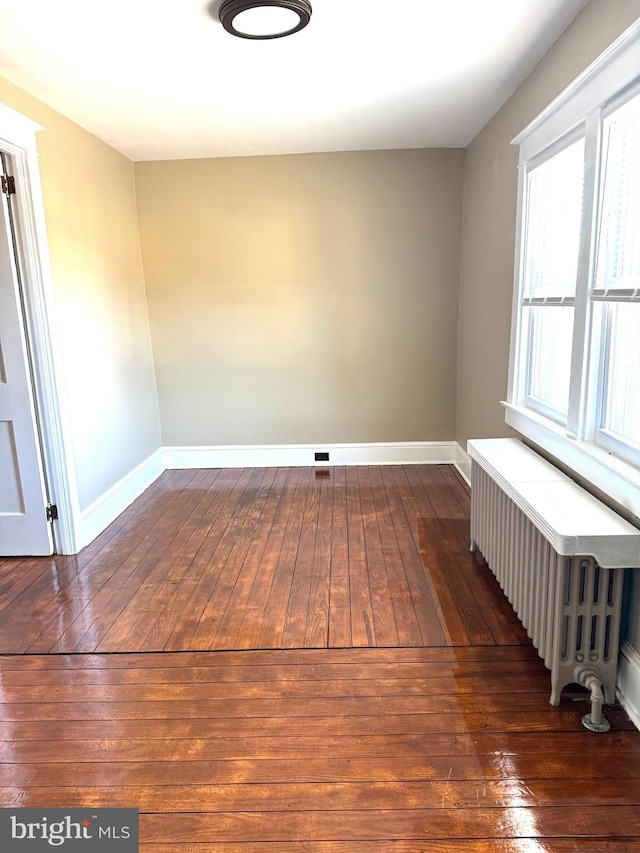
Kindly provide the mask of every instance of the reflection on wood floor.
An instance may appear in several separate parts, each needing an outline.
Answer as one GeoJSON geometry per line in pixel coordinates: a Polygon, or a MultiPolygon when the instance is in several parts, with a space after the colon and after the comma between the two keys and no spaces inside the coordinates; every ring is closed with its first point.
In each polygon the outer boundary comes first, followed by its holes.
{"type": "Polygon", "coordinates": [[[48,560],[0,560],[1,603],[0,652],[15,653],[157,651],[270,648],[397,647],[518,643],[527,639],[511,611],[504,608],[499,586],[468,552],[469,494],[450,466],[329,468],[330,477],[315,478],[316,468],[168,471],[103,534],[77,557],[55,557],[48,560]]]}
{"type": "Polygon", "coordinates": [[[567,694],[559,709],[549,706],[550,677],[485,566],[467,553],[469,492],[449,466],[330,469],[330,477],[316,478],[314,468],[168,472],[88,548],[75,558],[0,561],[0,806],[127,806],[140,808],[141,849],[147,853],[310,853],[640,853],[640,736],[619,707],[606,710],[613,730],[604,736],[588,733],[579,722],[589,706],[584,696],[567,694]]]}

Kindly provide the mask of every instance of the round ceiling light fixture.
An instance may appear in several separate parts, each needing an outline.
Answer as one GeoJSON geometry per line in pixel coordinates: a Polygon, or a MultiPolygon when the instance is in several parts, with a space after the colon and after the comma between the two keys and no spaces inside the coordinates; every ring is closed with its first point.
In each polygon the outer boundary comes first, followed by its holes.
{"type": "Polygon", "coordinates": [[[305,0],[224,0],[219,11],[219,19],[225,29],[235,36],[248,39],[272,39],[290,35],[303,29],[309,22],[312,12],[310,3],[305,0]]]}

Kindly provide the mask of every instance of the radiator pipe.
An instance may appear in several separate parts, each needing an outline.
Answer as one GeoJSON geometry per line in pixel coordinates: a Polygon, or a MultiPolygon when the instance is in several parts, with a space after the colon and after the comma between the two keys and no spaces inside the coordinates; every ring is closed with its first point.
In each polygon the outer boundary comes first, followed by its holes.
{"type": "Polygon", "coordinates": [[[599,677],[595,671],[581,665],[576,667],[574,671],[574,681],[584,686],[590,691],[591,713],[584,716],[582,720],[583,725],[591,731],[598,732],[605,732],[610,729],[610,725],[602,713],[604,698],[601,681],[599,677]]]}

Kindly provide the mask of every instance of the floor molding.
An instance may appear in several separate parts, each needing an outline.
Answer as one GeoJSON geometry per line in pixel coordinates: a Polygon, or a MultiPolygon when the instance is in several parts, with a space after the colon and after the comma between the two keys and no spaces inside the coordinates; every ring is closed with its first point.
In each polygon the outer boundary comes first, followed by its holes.
{"type": "Polygon", "coordinates": [[[166,469],[249,467],[281,467],[355,465],[429,464],[456,464],[456,444],[452,441],[436,442],[395,442],[348,444],[195,446],[161,448],[115,484],[81,513],[75,532],[76,553],[92,541],[150,485],[166,469]],[[329,452],[329,461],[315,461],[315,451],[329,452]]]}
{"type": "Polygon", "coordinates": [[[374,443],[279,445],[246,445],[183,447],[164,447],[164,459],[166,468],[271,467],[413,464],[452,464],[455,460],[455,442],[451,441],[436,442],[388,442],[374,443]],[[316,451],[329,453],[329,461],[315,461],[314,455],[316,451]]]}
{"type": "Polygon", "coordinates": [[[455,457],[453,463],[456,468],[462,476],[469,486],[471,486],[471,458],[459,443],[455,442],[455,457]]]}
{"type": "Polygon", "coordinates": [[[166,468],[162,447],[154,453],[116,483],[85,509],[80,513],[79,524],[76,531],[76,538],[79,551],[94,539],[143,492],[149,487],[166,468]]]}
{"type": "Polygon", "coordinates": [[[640,655],[630,643],[624,641],[620,653],[618,676],[618,697],[625,710],[636,727],[640,730],[640,655]]]}

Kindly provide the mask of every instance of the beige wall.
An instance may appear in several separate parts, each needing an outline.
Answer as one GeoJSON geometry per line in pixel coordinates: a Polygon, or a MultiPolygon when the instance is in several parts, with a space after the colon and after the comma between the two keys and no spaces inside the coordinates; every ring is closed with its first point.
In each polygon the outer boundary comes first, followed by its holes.
{"type": "Polygon", "coordinates": [[[151,322],[164,445],[191,445],[451,440],[454,435],[459,259],[464,153],[461,149],[348,153],[137,163],[135,169],[139,223],[151,322]]]}
{"type": "MultiPolygon", "coordinates": [[[[499,403],[506,398],[507,386],[514,256],[518,149],[509,142],[611,43],[640,16],[640,0],[592,0],[545,56],[534,71],[474,140],[467,150],[461,267],[457,400],[457,439],[464,447],[468,438],[497,437],[510,434],[504,423],[504,412],[499,403]]],[[[640,650],[640,576],[636,573],[629,637],[640,650]]]]}
{"type": "Polygon", "coordinates": [[[55,296],[59,325],[80,507],[85,508],[160,446],[158,415],[136,215],[132,163],[98,139],[0,77],[0,101],[41,123],[46,129],[38,134],[38,147],[55,296]]]}

